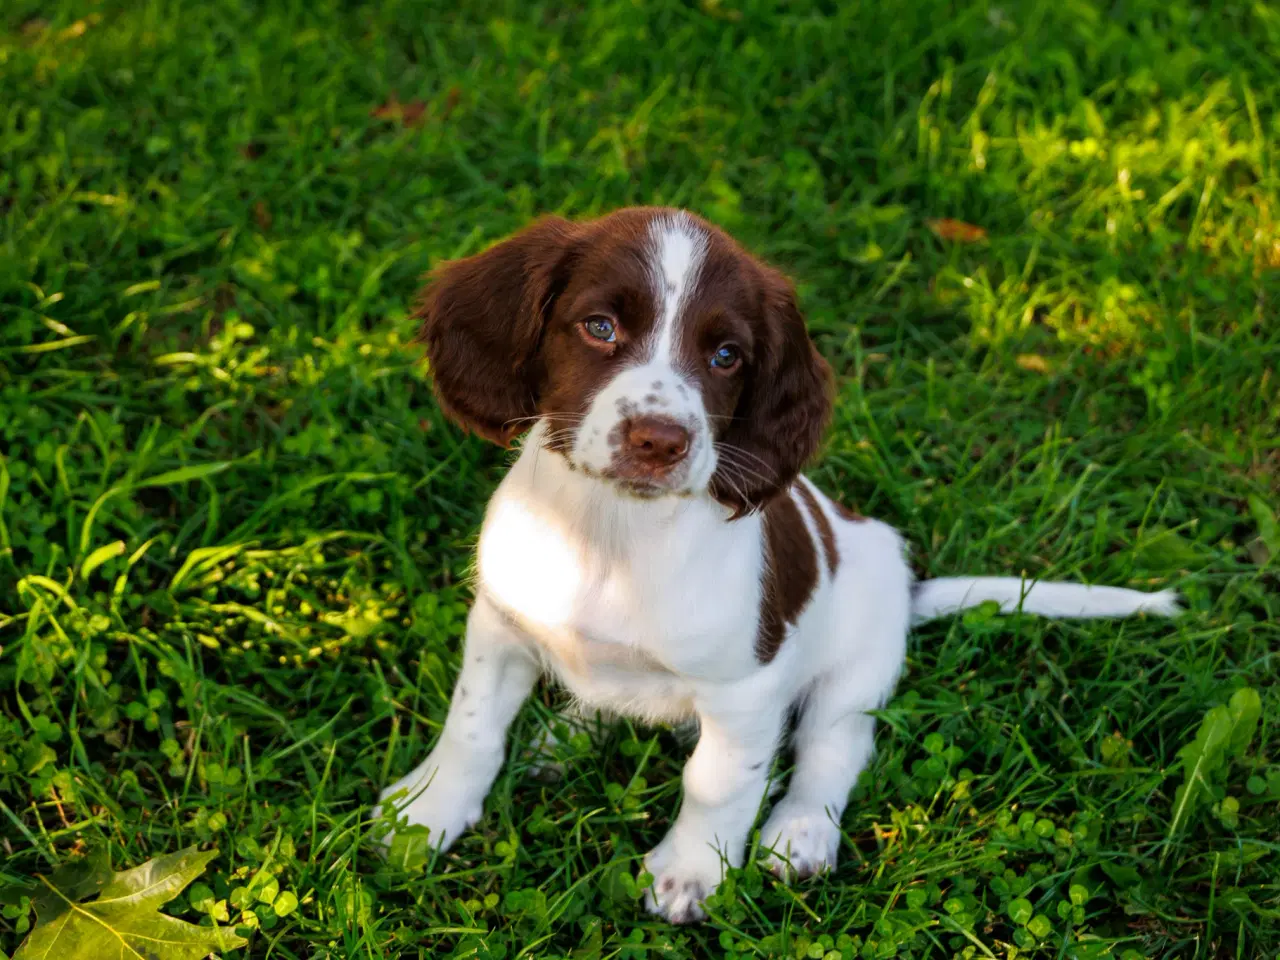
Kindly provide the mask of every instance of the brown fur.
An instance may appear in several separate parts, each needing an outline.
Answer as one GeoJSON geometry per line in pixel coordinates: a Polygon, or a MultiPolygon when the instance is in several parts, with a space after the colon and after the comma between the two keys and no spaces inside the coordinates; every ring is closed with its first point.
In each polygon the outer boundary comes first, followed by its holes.
{"type": "Polygon", "coordinates": [[[539,368],[538,408],[548,421],[551,450],[570,449],[579,418],[599,389],[627,362],[636,345],[645,338],[656,318],[656,309],[643,261],[633,254],[645,241],[650,220],[641,211],[624,211],[581,226],[582,240],[572,260],[572,270],[546,321],[539,368]],[[616,321],[618,342],[612,346],[586,343],[580,329],[583,321],[596,314],[616,321]]]}
{"type": "Polygon", "coordinates": [[[437,271],[417,314],[424,321],[419,338],[425,343],[434,376],[436,394],[444,411],[463,427],[504,446],[530,426],[538,412],[536,364],[546,313],[566,279],[565,260],[581,229],[557,217],[539,221],[512,239],[471,257],[445,265],[437,271]]]}
{"type": "Polygon", "coordinates": [[[822,509],[816,497],[806,484],[798,481],[793,485],[793,490],[799,493],[816,527],[822,544],[830,575],[835,576],[839,563],[839,555],[833,530],[826,514],[822,509]]]}
{"type": "Polygon", "coordinates": [[[755,648],[757,661],[768,664],[776,655],[784,639],[786,625],[795,623],[812,596],[818,581],[818,562],[815,548],[797,504],[791,496],[783,495],[773,499],[763,509],[765,568],[759,623],[755,648]]]}
{"type": "Polygon", "coordinates": [[[721,464],[711,484],[712,495],[740,515],[759,509],[790,486],[806,462],[816,453],[832,412],[832,372],[810,340],[791,285],[784,275],[759,261],[720,230],[704,223],[711,237],[694,296],[687,305],[681,352],[687,369],[701,381],[704,403],[716,434],[721,464]],[[709,367],[704,360],[726,338],[736,343],[744,353],[742,367],[727,376],[709,367]]]}
{"type": "Polygon", "coordinates": [[[862,522],[867,518],[838,501],[833,501],[834,506],[838,514],[845,520],[852,522],[862,522]]]}

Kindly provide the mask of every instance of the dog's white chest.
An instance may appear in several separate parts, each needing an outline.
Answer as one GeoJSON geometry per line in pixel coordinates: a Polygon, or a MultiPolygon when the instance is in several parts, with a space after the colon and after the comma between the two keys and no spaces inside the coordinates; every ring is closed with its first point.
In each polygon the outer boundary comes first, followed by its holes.
{"type": "Polygon", "coordinates": [[[618,687],[652,687],[656,681],[667,692],[675,680],[733,680],[754,668],[752,647],[742,639],[752,637],[758,608],[758,595],[726,598],[725,583],[752,583],[753,553],[729,551],[712,563],[703,562],[699,529],[686,529],[679,516],[664,526],[583,530],[583,515],[559,509],[557,501],[540,498],[516,484],[504,486],[492,503],[482,532],[478,557],[480,584],[491,599],[516,619],[545,650],[563,678],[581,696],[599,684],[609,688],[599,696],[615,699],[643,694],[618,687]]]}

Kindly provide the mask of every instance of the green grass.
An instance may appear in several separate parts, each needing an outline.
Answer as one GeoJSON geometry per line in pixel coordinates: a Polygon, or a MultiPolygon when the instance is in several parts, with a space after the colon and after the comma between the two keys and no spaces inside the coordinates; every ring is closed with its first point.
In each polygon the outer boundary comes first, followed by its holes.
{"type": "MultiPolygon", "coordinates": [[[[994,3],[678,2],[500,3],[7,0],[0,17],[0,884],[104,847],[118,867],[199,842],[221,850],[198,887],[169,906],[193,922],[210,910],[258,927],[242,957],[592,957],[1275,956],[1280,944],[1280,702],[1275,683],[1280,601],[1280,150],[1280,13],[1263,2],[1016,0],[994,3]],[[444,716],[466,610],[469,549],[504,456],[448,426],[433,403],[407,314],[419,277],[435,262],[477,250],[545,211],[587,217],[630,202],[682,204],[713,219],[796,276],[813,332],[841,376],[836,422],[814,475],[828,489],[905,530],[924,573],[1021,573],[1183,589],[1191,611],[1178,621],[1077,624],[971,616],[922,629],[847,816],[839,871],[788,890],[752,866],[732,876],[705,927],[674,930],[642,912],[633,878],[674,812],[685,745],[669,733],[619,725],[601,749],[570,741],[560,783],[533,781],[516,750],[477,830],[437,861],[392,868],[373,856],[363,820],[379,787],[420,759],[444,716]],[[1243,686],[1262,694],[1262,722],[1249,744],[1214,754],[1184,805],[1182,747],[1243,686]],[[284,918],[245,897],[271,876],[301,904],[284,918]],[[953,217],[985,228],[985,243],[941,242],[925,221],[953,217]],[[392,96],[426,107],[416,126],[370,112],[392,96]]],[[[15,951],[31,918],[22,904],[0,912],[0,951],[15,951]]],[[[555,720],[550,689],[521,715],[516,744],[555,720]]]]}

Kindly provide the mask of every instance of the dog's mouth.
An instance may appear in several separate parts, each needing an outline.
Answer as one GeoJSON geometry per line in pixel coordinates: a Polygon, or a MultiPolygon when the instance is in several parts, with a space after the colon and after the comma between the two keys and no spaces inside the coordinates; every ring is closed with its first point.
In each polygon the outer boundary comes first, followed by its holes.
{"type": "Polygon", "coordinates": [[[655,500],[667,497],[691,497],[694,493],[677,477],[640,477],[625,475],[613,469],[597,470],[580,463],[575,463],[571,457],[566,456],[570,468],[609,485],[622,495],[641,500],[655,500]]]}
{"type": "Polygon", "coordinates": [[[647,500],[657,499],[666,496],[683,495],[684,491],[651,481],[605,475],[604,479],[609,480],[621,493],[635,498],[647,500]]]}

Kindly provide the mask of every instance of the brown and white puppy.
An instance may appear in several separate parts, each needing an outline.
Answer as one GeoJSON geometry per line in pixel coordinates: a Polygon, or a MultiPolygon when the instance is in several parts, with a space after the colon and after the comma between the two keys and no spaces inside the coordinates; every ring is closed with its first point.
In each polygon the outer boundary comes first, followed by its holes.
{"type": "Polygon", "coordinates": [[[945,578],[913,584],[901,540],[889,525],[852,515],[799,474],[819,444],[831,410],[831,375],[809,338],[790,283],[703,219],[672,209],[634,208],[582,224],[547,218],[481,254],[443,266],[429,287],[420,315],[440,404],[462,426],[505,446],[527,431],[520,455],[489,503],[479,543],[477,595],[468,623],[464,657],[445,727],[427,759],[381,796],[402,821],[428,827],[432,841],[445,848],[476,820],[505,755],[505,732],[540,674],[549,672],[588,708],[655,721],[696,720],[701,734],[683,774],[684,800],[669,833],[648,856],[648,908],[676,922],[696,920],[727,864],[741,864],[786,719],[795,710],[795,764],[788,791],[772,810],[760,837],[775,871],[810,874],[835,864],[847,795],[873,750],[873,711],[887,700],[901,671],[909,624],[994,599],[1004,608],[1060,617],[1103,617],[1176,612],[1176,596],[1076,584],[1025,583],[1017,578],[945,578]]]}

